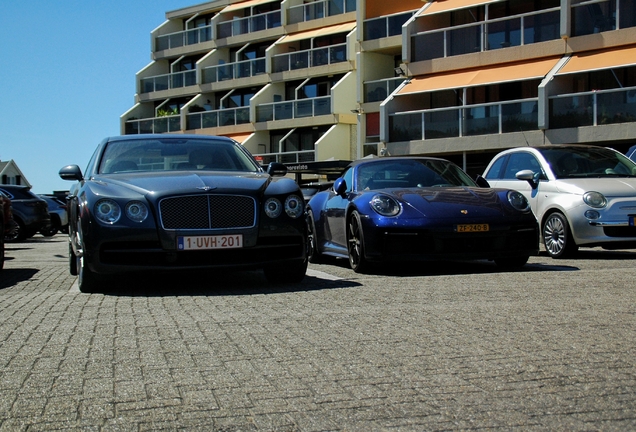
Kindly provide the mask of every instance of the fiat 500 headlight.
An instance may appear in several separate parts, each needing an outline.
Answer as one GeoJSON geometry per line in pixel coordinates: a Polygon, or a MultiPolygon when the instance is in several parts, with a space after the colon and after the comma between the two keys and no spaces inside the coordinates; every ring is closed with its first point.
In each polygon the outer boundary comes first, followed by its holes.
{"type": "Polygon", "coordinates": [[[401,206],[397,200],[387,195],[377,194],[379,195],[374,195],[370,202],[371,207],[379,214],[383,216],[395,216],[399,214],[401,210],[401,206]]]}
{"type": "Polygon", "coordinates": [[[593,208],[603,208],[607,205],[607,201],[603,194],[593,191],[589,191],[591,192],[586,192],[583,196],[583,201],[588,205],[593,208]]]}
{"type": "Polygon", "coordinates": [[[121,215],[121,208],[118,203],[111,199],[101,199],[95,204],[94,211],[95,217],[101,221],[108,224],[114,224],[120,219],[121,215]]]}

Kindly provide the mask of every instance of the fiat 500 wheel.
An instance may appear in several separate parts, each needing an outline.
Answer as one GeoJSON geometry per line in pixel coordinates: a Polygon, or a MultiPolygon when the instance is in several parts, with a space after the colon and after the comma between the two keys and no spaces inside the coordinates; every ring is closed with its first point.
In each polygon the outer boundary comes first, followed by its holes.
{"type": "Polygon", "coordinates": [[[548,216],[544,223],[543,230],[544,245],[549,255],[553,258],[562,258],[570,255],[578,250],[578,247],[575,243],[572,237],[567,220],[563,214],[559,212],[554,212],[548,216]]]}

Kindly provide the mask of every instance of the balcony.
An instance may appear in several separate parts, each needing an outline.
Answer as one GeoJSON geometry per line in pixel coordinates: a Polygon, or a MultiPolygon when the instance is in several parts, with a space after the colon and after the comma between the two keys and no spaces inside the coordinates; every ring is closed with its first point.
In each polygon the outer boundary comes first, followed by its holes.
{"type": "Polygon", "coordinates": [[[355,1],[349,0],[323,0],[297,6],[290,7],[288,11],[288,24],[294,24],[332,16],[356,11],[356,6],[355,1]]]}
{"type": "Polygon", "coordinates": [[[347,60],[346,43],[333,45],[327,47],[323,47],[277,55],[273,56],[273,72],[282,72],[308,68],[327,65],[344,62],[347,60]]]}
{"type": "Polygon", "coordinates": [[[405,78],[401,77],[397,77],[393,78],[379,80],[369,81],[364,83],[364,103],[384,101],[388,95],[392,93],[399,85],[405,81],[405,78]]]}
{"type": "Polygon", "coordinates": [[[235,108],[231,108],[193,113],[187,114],[187,125],[186,129],[191,130],[227,126],[231,126],[250,123],[249,114],[249,107],[239,107],[235,108]]]}
{"type": "Polygon", "coordinates": [[[551,129],[592,126],[632,122],[636,122],[636,86],[618,89],[606,90],[599,90],[554,96],[549,98],[549,125],[551,129]]]}
{"type": "Polygon", "coordinates": [[[241,78],[246,78],[267,73],[266,72],[266,62],[265,58],[257,58],[259,59],[248,60],[215,66],[207,67],[203,69],[203,83],[212,83],[241,78]]]}
{"type": "Polygon", "coordinates": [[[157,133],[179,132],[181,128],[181,119],[179,115],[174,115],[172,116],[166,116],[151,118],[136,120],[128,120],[125,124],[125,134],[127,135],[157,133]]]}
{"type": "Polygon", "coordinates": [[[411,61],[422,61],[484,51],[493,50],[514,46],[520,46],[552,40],[560,39],[560,10],[559,7],[498,19],[429,31],[418,33],[412,37],[413,52],[411,61]]]}
{"type": "Polygon", "coordinates": [[[254,156],[263,166],[272,162],[289,163],[312,162],[316,160],[316,154],[315,150],[305,150],[303,151],[286,152],[276,153],[272,153],[254,154],[254,156]]]}
{"type": "Polygon", "coordinates": [[[213,40],[212,26],[204,26],[206,27],[201,27],[159,36],[155,38],[155,51],[161,51],[180,47],[184,46],[197,44],[213,40]]]}
{"type": "Polygon", "coordinates": [[[408,21],[413,16],[416,11],[411,11],[409,12],[401,13],[377,18],[371,19],[364,22],[364,40],[372,40],[399,35],[402,33],[402,25],[408,21]]]}
{"type": "Polygon", "coordinates": [[[188,70],[174,73],[143,78],[140,81],[141,86],[140,91],[142,93],[147,93],[190,86],[196,85],[196,70],[188,70]]]}
{"type": "Polygon", "coordinates": [[[279,10],[242,18],[239,18],[219,23],[217,27],[217,39],[221,39],[255,32],[274,28],[281,27],[281,11],[279,10]]]}
{"type": "Polygon", "coordinates": [[[389,115],[389,133],[391,142],[410,141],[431,139],[507,133],[532,130],[538,130],[538,98],[456,107],[431,109],[414,112],[398,113],[389,115]]]}
{"type": "Polygon", "coordinates": [[[331,96],[325,96],[315,98],[271,103],[258,105],[256,108],[256,121],[261,122],[287,120],[300,118],[313,117],[321,115],[327,115],[331,113],[331,96]]]}

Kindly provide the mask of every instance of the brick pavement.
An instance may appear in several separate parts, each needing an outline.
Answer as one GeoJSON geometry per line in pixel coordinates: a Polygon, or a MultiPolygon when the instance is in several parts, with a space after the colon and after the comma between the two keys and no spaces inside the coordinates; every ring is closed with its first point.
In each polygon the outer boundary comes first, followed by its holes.
{"type": "Polygon", "coordinates": [[[269,285],[259,272],[231,273],[206,276],[139,278],[118,282],[116,290],[90,296],[79,292],[67,270],[65,237],[59,235],[49,239],[38,237],[24,243],[8,245],[8,260],[0,280],[0,430],[94,430],[343,431],[509,429],[538,430],[636,430],[636,295],[633,288],[635,272],[632,253],[590,255],[592,259],[556,262],[545,257],[533,258],[525,271],[499,273],[487,264],[439,267],[434,270],[396,274],[356,275],[343,264],[311,266],[311,273],[301,285],[269,285]]]}

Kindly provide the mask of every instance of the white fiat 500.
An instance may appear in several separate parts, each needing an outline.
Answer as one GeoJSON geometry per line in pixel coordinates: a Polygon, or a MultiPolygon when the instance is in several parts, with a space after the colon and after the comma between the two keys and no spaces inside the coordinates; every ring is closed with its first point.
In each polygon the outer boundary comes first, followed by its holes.
{"type": "Polygon", "coordinates": [[[545,248],[554,259],[570,255],[582,247],[602,247],[606,249],[623,249],[636,248],[636,164],[621,153],[608,148],[582,145],[548,145],[536,147],[522,147],[503,151],[493,158],[482,175],[492,187],[516,189],[526,196],[540,225],[545,248]]]}

